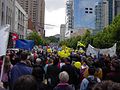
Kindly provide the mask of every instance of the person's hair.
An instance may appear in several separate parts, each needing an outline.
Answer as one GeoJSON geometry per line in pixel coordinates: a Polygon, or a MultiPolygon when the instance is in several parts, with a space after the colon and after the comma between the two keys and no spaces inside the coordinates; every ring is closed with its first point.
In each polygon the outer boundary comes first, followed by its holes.
{"type": "Polygon", "coordinates": [[[69,76],[67,72],[65,71],[64,71],[60,73],[59,76],[60,82],[65,82],[63,83],[68,82],[69,78],[69,76]]]}
{"type": "Polygon", "coordinates": [[[10,57],[9,56],[5,56],[4,67],[4,72],[7,73],[10,69],[11,64],[10,59],[10,57]]]}
{"type": "Polygon", "coordinates": [[[57,57],[53,57],[53,65],[57,65],[59,62],[59,58],[57,57]]]}
{"type": "Polygon", "coordinates": [[[115,69],[116,72],[120,72],[120,60],[119,59],[117,60],[112,60],[111,65],[112,63],[112,65],[115,69]]]}
{"type": "Polygon", "coordinates": [[[95,68],[91,66],[92,67],[89,67],[88,71],[89,75],[94,75],[95,73],[95,68]]]}
{"type": "Polygon", "coordinates": [[[28,54],[28,53],[24,51],[22,52],[20,58],[21,56],[21,60],[27,60],[28,54]]]}
{"type": "Polygon", "coordinates": [[[43,81],[43,76],[44,72],[42,68],[42,67],[36,65],[36,66],[33,67],[32,74],[36,79],[37,80],[41,82],[43,81]]]}
{"type": "Polygon", "coordinates": [[[103,81],[98,83],[94,86],[92,90],[120,90],[120,83],[116,83],[109,80],[110,81],[103,81]]]}
{"type": "Polygon", "coordinates": [[[37,90],[37,85],[36,81],[32,75],[24,75],[20,77],[19,77],[16,81],[13,87],[13,90],[37,90]]]}
{"type": "Polygon", "coordinates": [[[71,64],[72,62],[72,60],[68,57],[66,58],[65,59],[65,63],[67,64],[71,64]]]}

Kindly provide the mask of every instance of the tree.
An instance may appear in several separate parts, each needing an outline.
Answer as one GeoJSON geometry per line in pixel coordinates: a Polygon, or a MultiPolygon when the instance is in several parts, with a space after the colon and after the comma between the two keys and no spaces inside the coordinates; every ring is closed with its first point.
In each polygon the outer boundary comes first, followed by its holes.
{"type": "Polygon", "coordinates": [[[48,41],[50,42],[48,43],[58,43],[59,42],[59,38],[53,37],[55,36],[49,36],[51,37],[46,37],[45,40],[48,41]]]}
{"type": "Polygon", "coordinates": [[[29,40],[34,40],[36,45],[43,45],[43,41],[41,36],[36,32],[32,32],[32,34],[31,32],[27,38],[29,40]]]}
{"type": "Polygon", "coordinates": [[[120,46],[118,42],[119,42],[120,40],[120,15],[116,17],[115,18],[113,22],[111,22],[113,23],[108,26],[104,28],[102,32],[100,32],[96,35],[95,36],[93,40],[93,46],[97,47],[98,48],[108,48],[114,45],[114,43],[116,43],[117,41],[117,49],[120,49],[120,46]]]}

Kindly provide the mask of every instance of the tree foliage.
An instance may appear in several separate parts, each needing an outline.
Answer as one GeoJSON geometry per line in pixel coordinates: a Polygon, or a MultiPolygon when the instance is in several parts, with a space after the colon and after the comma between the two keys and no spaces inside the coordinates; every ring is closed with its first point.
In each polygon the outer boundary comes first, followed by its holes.
{"type": "Polygon", "coordinates": [[[118,16],[114,19],[113,23],[108,26],[107,27],[103,29],[103,31],[98,33],[94,38],[93,41],[93,46],[100,48],[108,48],[112,46],[113,44],[117,42],[117,48],[118,50],[120,46],[118,42],[120,41],[120,15],[118,16]]]}
{"type": "Polygon", "coordinates": [[[51,37],[47,37],[44,39],[50,43],[58,43],[59,42],[59,38],[53,37],[55,36],[49,36],[51,37]]]}
{"type": "Polygon", "coordinates": [[[36,32],[32,32],[32,34],[31,32],[27,38],[29,40],[34,40],[36,46],[37,45],[43,45],[43,40],[41,36],[36,32]]]}

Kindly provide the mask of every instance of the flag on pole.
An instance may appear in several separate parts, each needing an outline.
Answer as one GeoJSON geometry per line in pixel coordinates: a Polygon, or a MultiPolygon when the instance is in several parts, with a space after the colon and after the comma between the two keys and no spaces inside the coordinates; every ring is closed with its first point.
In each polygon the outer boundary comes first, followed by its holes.
{"type": "Polygon", "coordinates": [[[34,41],[32,40],[23,40],[21,39],[20,41],[20,39],[16,41],[16,46],[14,47],[27,50],[32,50],[34,46],[34,41]]]}
{"type": "Polygon", "coordinates": [[[85,44],[84,44],[79,41],[78,40],[77,46],[85,47],[85,44]]]}
{"type": "Polygon", "coordinates": [[[14,33],[12,35],[12,40],[15,41],[19,39],[18,34],[14,33]]]}
{"type": "Polygon", "coordinates": [[[10,25],[6,25],[2,27],[0,27],[0,56],[5,55],[6,55],[6,50],[7,48],[9,35],[10,25]]]}

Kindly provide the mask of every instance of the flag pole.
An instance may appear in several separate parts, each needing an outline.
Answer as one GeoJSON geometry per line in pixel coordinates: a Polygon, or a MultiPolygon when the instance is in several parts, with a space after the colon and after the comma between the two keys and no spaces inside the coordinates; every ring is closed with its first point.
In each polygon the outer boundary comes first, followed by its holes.
{"type": "Polygon", "coordinates": [[[0,80],[0,82],[2,82],[2,78],[4,69],[5,58],[6,56],[7,55],[3,56],[3,61],[1,69],[0,80]]]}

